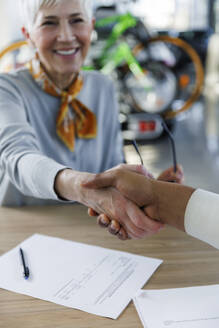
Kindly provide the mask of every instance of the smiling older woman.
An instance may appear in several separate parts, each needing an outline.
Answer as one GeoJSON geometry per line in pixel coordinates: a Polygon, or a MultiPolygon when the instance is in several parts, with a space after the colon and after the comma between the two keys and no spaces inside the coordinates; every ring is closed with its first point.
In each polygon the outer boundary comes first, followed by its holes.
{"type": "MultiPolygon", "coordinates": [[[[31,47],[35,48],[35,56],[26,67],[8,74],[0,74],[0,205],[18,205],[45,204],[66,201],[78,201],[93,209],[98,213],[104,213],[112,219],[116,217],[131,237],[142,237],[149,233],[157,232],[162,225],[147,218],[144,214],[135,204],[124,197],[114,188],[92,191],[83,187],[81,182],[88,179],[94,173],[103,171],[123,162],[122,140],[119,128],[117,108],[112,82],[97,72],[82,72],[81,68],[88,51],[94,22],[91,11],[90,0],[21,0],[21,5],[24,22],[22,30],[31,47]]],[[[121,238],[123,232],[121,228],[121,238]]]]}

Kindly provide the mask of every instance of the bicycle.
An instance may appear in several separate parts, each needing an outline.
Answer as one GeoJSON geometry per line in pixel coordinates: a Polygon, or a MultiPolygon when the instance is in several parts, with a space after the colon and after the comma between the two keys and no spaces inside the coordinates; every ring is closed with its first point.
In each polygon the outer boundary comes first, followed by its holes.
{"type": "MultiPolygon", "coordinates": [[[[99,36],[96,41],[92,44],[94,54],[91,58],[91,66],[86,69],[97,69],[105,74],[113,76],[117,86],[122,113],[127,114],[130,118],[130,113],[148,113],[149,124],[141,124],[141,130],[154,130],[153,120],[157,121],[161,131],[161,121],[158,120],[160,115],[166,120],[171,120],[181,113],[189,109],[198,98],[201,93],[204,80],[204,70],[199,56],[195,50],[186,42],[178,38],[165,35],[161,35],[151,36],[148,30],[142,20],[135,17],[130,12],[123,14],[117,14],[97,19],[95,28],[99,36]],[[174,69],[174,65],[167,62],[165,58],[158,58],[157,53],[163,47],[169,50],[169,45],[177,47],[177,50],[181,49],[190,59],[194,69],[194,81],[185,74],[178,76],[174,69]],[[180,108],[176,110],[172,106],[177,98],[180,88],[183,92],[186,99],[182,99],[180,108]],[[189,95],[184,91],[189,89],[189,95]]],[[[138,121],[137,115],[133,114],[134,121],[138,121]]],[[[113,10],[113,6],[107,8],[113,10]]],[[[169,52],[173,52],[172,48],[169,52]]]]}

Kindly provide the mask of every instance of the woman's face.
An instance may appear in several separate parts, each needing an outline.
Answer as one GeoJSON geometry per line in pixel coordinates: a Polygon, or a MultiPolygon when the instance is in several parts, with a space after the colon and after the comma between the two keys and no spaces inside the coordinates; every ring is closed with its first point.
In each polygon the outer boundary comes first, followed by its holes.
{"type": "Polygon", "coordinates": [[[72,79],[79,71],[87,54],[90,43],[91,32],[92,32],[94,22],[88,18],[86,11],[80,1],[81,0],[64,0],[56,6],[49,8],[43,8],[39,11],[33,28],[28,37],[34,45],[36,47],[40,60],[50,77],[56,82],[56,79],[72,79]]]}

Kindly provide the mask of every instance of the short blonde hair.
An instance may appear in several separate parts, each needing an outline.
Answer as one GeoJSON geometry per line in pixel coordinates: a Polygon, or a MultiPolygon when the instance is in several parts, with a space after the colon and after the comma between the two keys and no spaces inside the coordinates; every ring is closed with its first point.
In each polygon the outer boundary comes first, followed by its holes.
{"type": "MultiPolygon", "coordinates": [[[[22,17],[23,24],[27,29],[30,32],[35,22],[36,17],[39,10],[44,7],[50,7],[55,6],[64,0],[20,0],[20,12],[22,17]]],[[[93,18],[92,17],[92,5],[93,1],[91,0],[79,0],[83,5],[85,9],[89,19],[93,18]]]]}

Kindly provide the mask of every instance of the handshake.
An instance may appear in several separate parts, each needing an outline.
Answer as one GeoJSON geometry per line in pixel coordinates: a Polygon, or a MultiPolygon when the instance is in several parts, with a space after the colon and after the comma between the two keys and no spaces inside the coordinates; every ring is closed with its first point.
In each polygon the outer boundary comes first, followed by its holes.
{"type": "Polygon", "coordinates": [[[183,181],[183,169],[178,165],[175,173],[173,168],[169,168],[160,175],[157,180],[140,165],[128,165],[122,164],[103,173],[95,175],[91,175],[87,180],[83,181],[81,185],[84,189],[96,194],[96,202],[88,206],[89,208],[88,212],[90,216],[98,216],[98,222],[100,226],[107,227],[110,233],[118,236],[118,238],[124,240],[132,238],[143,238],[158,232],[167,224],[171,225],[181,230],[185,231],[184,226],[184,216],[187,203],[195,189],[181,185],[183,181]]]}

